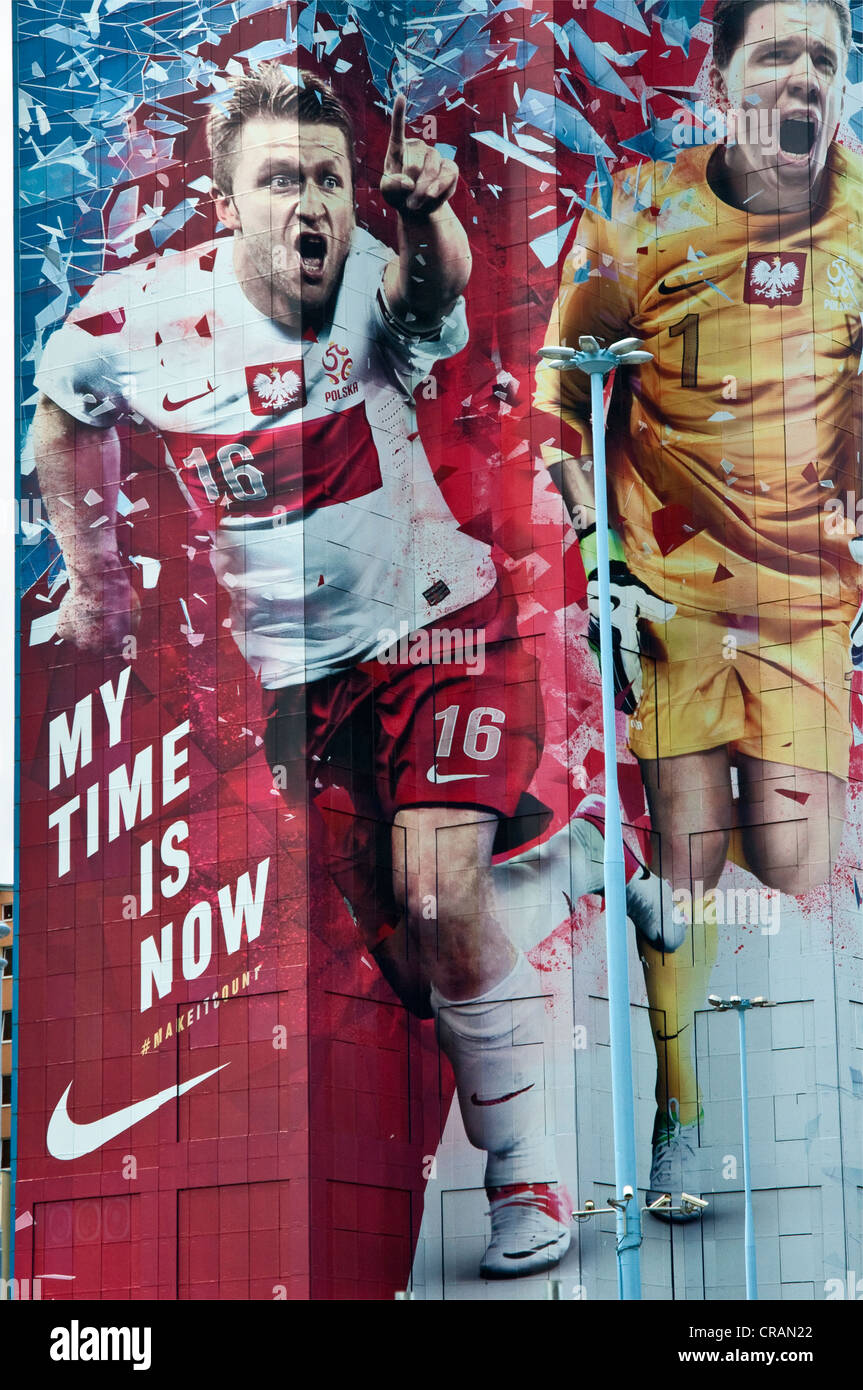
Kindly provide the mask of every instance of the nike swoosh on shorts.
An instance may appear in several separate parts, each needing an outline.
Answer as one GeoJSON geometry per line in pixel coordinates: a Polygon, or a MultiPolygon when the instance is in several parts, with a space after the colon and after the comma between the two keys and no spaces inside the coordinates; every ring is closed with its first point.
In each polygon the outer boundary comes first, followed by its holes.
{"type": "Polygon", "coordinates": [[[426,772],[426,777],[429,782],[436,784],[460,780],[483,778],[487,777],[491,774],[481,774],[477,773],[463,774],[443,774],[439,772],[434,764],[426,772]]]}

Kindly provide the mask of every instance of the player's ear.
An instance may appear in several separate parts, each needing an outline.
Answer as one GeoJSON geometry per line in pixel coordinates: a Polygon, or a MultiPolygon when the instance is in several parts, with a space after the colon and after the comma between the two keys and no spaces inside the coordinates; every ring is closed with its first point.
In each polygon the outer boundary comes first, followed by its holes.
{"type": "Polygon", "coordinates": [[[727,85],[721,71],[716,65],[712,63],[709,74],[711,97],[711,104],[722,110],[728,110],[730,103],[727,85]]]}
{"type": "Polygon", "coordinates": [[[225,195],[214,185],[212,192],[214,204],[219,221],[228,229],[234,231],[241,230],[241,223],[235,200],[232,195],[225,195]]]}

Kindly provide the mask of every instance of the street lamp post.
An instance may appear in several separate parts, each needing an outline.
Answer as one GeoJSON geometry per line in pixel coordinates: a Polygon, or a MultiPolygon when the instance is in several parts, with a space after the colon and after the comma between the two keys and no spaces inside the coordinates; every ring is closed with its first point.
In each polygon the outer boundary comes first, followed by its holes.
{"type": "Polygon", "coordinates": [[[611,617],[608,518],[603,390],[605,376],[619,365],[633,365],[652,360],[652,354],[641,349],[639,339],[624,339],[605,349],[591,335],[579,338],[579,350],[565,347],[545,347],[539,352],[547,366],[560,370],[580,369],[590,376],[599,602],[601,693],[606,804],[604,860],[612,1096],[615,1162],[615,1198],[610,1203],[616,1210],[619,1297],[625,1301],[641,1299],[640,1261],[641,1221],[637,1192],[636,1135],[630,1021],[630,993],[623,842],[618,789],[614,661],[611,617]]]}
{"type": "Polygon", "coordinates": [[[758,1297],[753,1205],[751,1181],[750,1142],[748,1106],[748,1079],[745,1016],[748,1009],[755,1007],[774,1007],[773,1003],[760,996],[749,999],[734,995],[727,1000],[711,994],[707,1001],[719,1012],[733,1010],[737,1012],[739,1036],[742,1119],[742,1130],[745,1210],[744,1215],[744,1242],[746,1293],[747,1301],[757,1301],[758,1297]]]}

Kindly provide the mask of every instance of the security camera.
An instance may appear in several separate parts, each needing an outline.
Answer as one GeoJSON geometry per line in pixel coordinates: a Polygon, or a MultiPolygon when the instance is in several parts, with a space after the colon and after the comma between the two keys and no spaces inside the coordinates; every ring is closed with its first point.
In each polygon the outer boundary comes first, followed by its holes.
{"type": "Polygon", "coordinates": [[[648,1205],[647,1210],[661,1210],[671,1205],[671,1194],[665,1193],[648,1205]]]}
{"type": "Polygon", "coordinates": [[[685,1208],[701,1210],[707,1209],[710,1204],[706,1201],[686,1193],[682,1191],[681,1196],[681,1206],[685,1208]]]}

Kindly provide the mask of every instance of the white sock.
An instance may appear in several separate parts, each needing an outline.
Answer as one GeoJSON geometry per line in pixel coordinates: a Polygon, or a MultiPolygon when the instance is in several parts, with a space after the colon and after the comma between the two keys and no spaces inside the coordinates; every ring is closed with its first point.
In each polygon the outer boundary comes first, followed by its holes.
{"type": "Polygon", "coordinates": [[[448,1001],[432,985],[431,998],[440,1045],[453,1067],[463,1120],[470,1143],[488,1153],[485,1176],[486,1188],[521,1183],[553,1183],[559,1181],[551,1116],[546,1116],[546,1074],[551,1072],[551,1044],[540,978],[521,953],[510,975],[483,995],[468,1001],[448,1001]]]}

